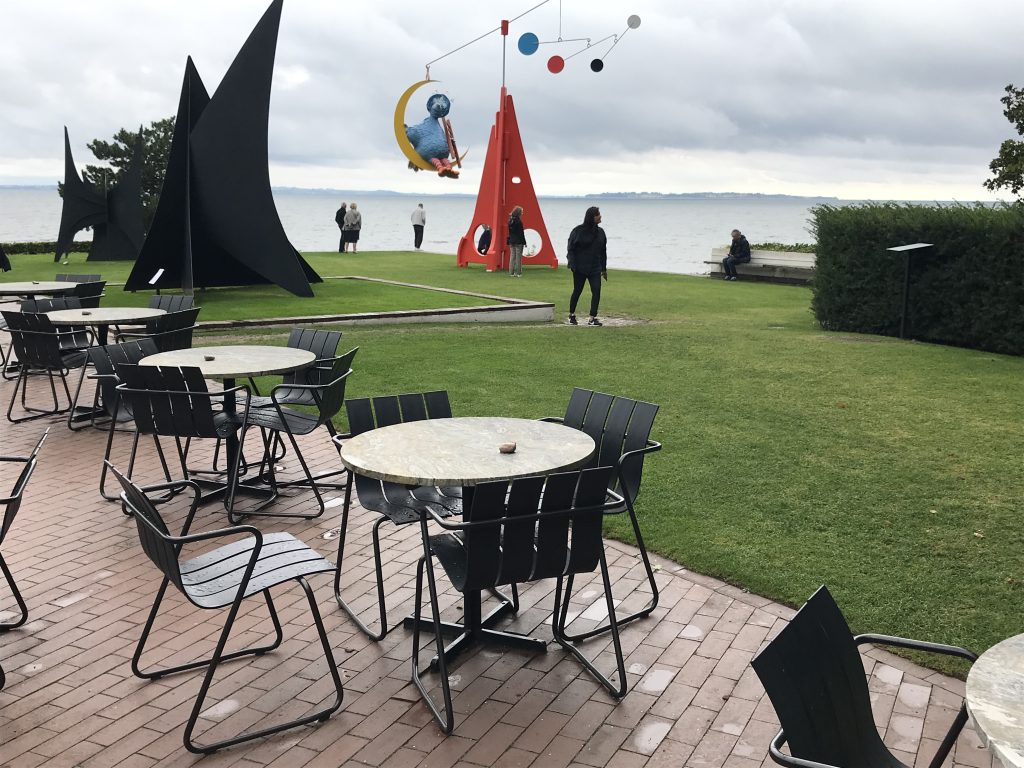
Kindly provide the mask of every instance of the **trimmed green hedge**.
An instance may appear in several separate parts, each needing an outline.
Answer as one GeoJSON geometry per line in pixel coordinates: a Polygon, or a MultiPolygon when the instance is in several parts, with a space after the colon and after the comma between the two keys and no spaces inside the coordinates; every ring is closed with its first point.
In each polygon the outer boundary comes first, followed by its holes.
{"type": "Polygon", "coordinates": [[[926,206],[890,203],[840,207],[825,205],[813,207],[813,229],[817,237],[817,259],[811,310],[824,329],[898,336],[904,278],[904,255],[885,251],[889,247],[920,242],[932,243],[935,247],[913,256],[906,335],[919,340],[1024,356],[1024,204],[994,206],[976,205],[926,206]]]}
{"type": "Polygon", "coordinates": [[[752,250],[760,250],[780,252],[816,253],[816,244],[798,243],[792,244],[773,242],[767,242],[765,243],[758,243],[750,245],[752,250]]]}
{"type": "MultiPolygon", "coordinates": [[[[57,242],[21,242],[19,243],[0,243],[6,253],[10,255],[15,254],[29,254],[56,253],[57,242]]],[[[71,252],[88,253],[91,248],[91,242],[87,242],[75,241],[72,245],[71,252]]]]}

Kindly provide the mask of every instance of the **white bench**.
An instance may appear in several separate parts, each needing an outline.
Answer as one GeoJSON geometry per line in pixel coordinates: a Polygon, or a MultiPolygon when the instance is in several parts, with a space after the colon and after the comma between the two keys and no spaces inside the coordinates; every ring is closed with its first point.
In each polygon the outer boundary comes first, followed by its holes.
{"type": "MultiPolygon", "coordinates": [[[[736,270],[738,274],[756,279],[777,282],[796,283],[800,284],[808,282],[814,275],[816,254],[811,253],[780,251],[751,250],[751,261],[744,264],[736,264],[736,270]]],[[[728,247],[716,247],[711,250],[711,259],[703,262],[711,267],[710,272],[711,276],[721,277],[724,273],[722,262],[729,252],[728,247]]]]}

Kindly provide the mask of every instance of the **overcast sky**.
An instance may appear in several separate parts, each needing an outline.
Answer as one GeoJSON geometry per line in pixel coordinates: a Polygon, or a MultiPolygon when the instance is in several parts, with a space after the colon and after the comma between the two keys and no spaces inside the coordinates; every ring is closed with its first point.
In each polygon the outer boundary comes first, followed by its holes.
{"type": "MultiPolygon", "coordinates": [[[[724,191],[905,199],[993,199],[981,186],[1001,141],[1015,136],[998,100],[1008,82],[1023,85],[1021,0],[562,0],[553,0],[512,24],[506,59],[506,82],[515,104],[535,186],[540,195],[632,191],[685,192],[724,191]],[[631,13],[643,20],[606,56],[604,72],[593,74],[588,62],[607,51],[610,40],[572,58],[558,76],[547,72],[547,57],[581,52],[586,43],[545,44],[531,57],[517,52],[518,36],[532,31],[544,42],[567,38],[598,39],[625,31],[631,13]]],[[[460,147],[469,151],[462,179],[453,181],[407,170],[391,130],[395,104],[404,89],[424,76],[424,65],[530,8],[539,1],[284,0],[269,125],[271,176],[274,186],[475,193],[501,86],[503,38],[495,33],[431,66],[431,74],[453,101],[451,118],[460,147]]],[[[67,124],[79,168],[92,160],[86,142],[175,113],[186,55],[192,56],[210,94],[268,3],[264,0],[37,0],[1,3],[4,41],[0,48],[0,184],[55,183],[63,174],[62,127],[67,124]]],[[[405,121],[420,121],[431,85],[414,96],[405,121]]]]}

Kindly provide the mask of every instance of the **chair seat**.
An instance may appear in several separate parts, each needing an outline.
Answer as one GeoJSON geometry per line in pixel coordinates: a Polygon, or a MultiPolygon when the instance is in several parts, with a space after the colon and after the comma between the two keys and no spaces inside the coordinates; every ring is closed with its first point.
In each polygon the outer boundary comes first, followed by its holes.
{"type": "MultiPolygon", "coordinates": [[[[181,563],[180,567],[185,594],[196,605],[203,608],[220,608],[231,604],[235,599],[255,543],[253,538],[247,537],[181,563]]],[[[244,595],[249,596],[299,577],[334,571],[334,565],[289,533],[281,532],[265,535],[255,568],[244,595]]]]}
{"type": "Polygon", "coordinates": [[[222,437],[226,437],[239,429],[242,425],[243,419],[241,414],[220,411],[213,414],[213,420],[218,436],[222,437]]]}
{"type": "Polygon", "coordinates": [[[66,368],[71,369],[76,369],[82,367],[87,363],[88,359],[87,353],[83,350],[79,350],[67,351],[61,350],[61,359],[66,368]]]}
{"type": "Polygon", "coordinates": [[[452,584],[457,590],[461,591],[465,588],[467,573],[467,552],[463,538],[455,533],[447,532],[429,537],[431,551],[440,563],[452,584]]]}
{"type": "Polygon", "coordinates": [[[401,525],[418,522],[421,509],[433,508],[442,517],[449,517],[454,513],[444,504],[434,502],[425,498],[417,498],[421,492],[435,491],[428,487],[411,489],[405,485],[389,482],[382,482],[356,475],[356,490],[360,505],[365,509],[385,516],[396,525],[401,525]]]}
{"type": "Polygon", "coordinates": [[[278,413],[277,408],[264,408],[249,409],[247,422],[248,424],[271,430],[288,432],[294,435],[305,435],[314,431],[321,423],[318,416],[285,409],[278,413]],[[281,417],[282,413],[284,417],[283,422],[281,417]]]}

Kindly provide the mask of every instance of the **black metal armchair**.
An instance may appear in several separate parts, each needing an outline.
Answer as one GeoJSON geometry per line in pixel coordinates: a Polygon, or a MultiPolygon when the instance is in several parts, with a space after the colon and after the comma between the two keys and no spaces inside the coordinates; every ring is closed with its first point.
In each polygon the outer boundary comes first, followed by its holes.
{"type": "MultiPolygon", "coordinates": [[[[0,462],[11,463],[19,463],[23,465],[11,492],[8,496],[0,499],[0,505],[3,509],[3,515],[0,519],[0,547],[12,526],[21,506],[25,489],[35,469],[40,451],[48,433],[46,429],[29,456],[0,456],[0,462]]],[[[20,615],[16,620],[0,624],[0,631],[7,631],[22,626],[28,620],[28,607],[4,558],[0,548],[0,571],[5,578],[19,609],[20,615]]]]}
{"type": "MultiPolygon", "coordinates": [[[[13,350],[19,362],[15,384],[7,414],[8,421],[18,423],[36,418],[63,414],[72,408],[72,397],[67,384],[67,376],[70,371],[85,366],[87,358],[85,352],[77,348],[62,348],[62,336],[75,334],[58,331],[44,314],[39,314],[3,311],[3,316],[11,333],[13,350]],[[31,377],[48,377],[53,403],[53,408],[40,408],[28,405],[27,398],[28,382],[31,377]],[[31,415],[14,418],[12,414],[20,389],[22,409],[31,415]],[[59,378],[68,402],[67,407],[61,407],[54,378],[59,378]]],[[[91,343],[92,332],[85,329],[84,333],[91,343]]]]}
{"type": "Polygon", "coordinates": [[[145,330],[135,331],[121,331],[116,334],[115,341],[120,342],[136,340],[143,338],[151,338],[156,344],[159,352],[164,352],[192,348],[193,334],[196,327],[196,321],[200,308],[195,308],[174,312],[168,312],[146,321],[145,330]]]}
{"type": "MultiPolygon", "coordinates": [[[[621,498],[607,492],[613,476],[613,467],[601,467],[551,475],[476,485],[464,511],[462,523],[454,523],[430,510],[419,513],[424,554],[418,563],[412,656],[412,678],[442,730],[450,734],[455,725],[433,562],[437,558],[454,587],[463,594],[478,593],[467,598],[466,614],[470,613],[469,603],[482,590],[551,578],[557,579],[551,625],[554,640],[573,655],[615,699],[627,693],[627,680],[602,536],[603,514],[625,511],[621,498]],[[600,568],[616,666],[617,683],[601,672],[564,633],[569,600],[568,591],[563,592],[563,579],[576,574],[591,573],[600,568]],[[424,571],[426,575],[437,655],[435,661],[443,699],[443,713],[431,696],[423,680],[429,671],[420,669],[419,656],[421,625],[431,628],[431,621],[420,620],[424,571]],[[428,519],[446,529],[441,534],[430,536],[428,519]]],[[[500,640],[514,636],[481,628],[477,632],[500,640]]]]}
{"type": "MultiPolygon", "coordinates": [[[[319,511],[314,514],[258,511],[251,514],[310,519],[321,516],[325,509],[325,502],[318,486],[323,480],[347,472],[344,468],[314,476],[300,450],[296,437],[310,434],[324,426],[332,438],[336,433],[332,421],[341,409],[344,402],[347,379],[352,372],[351,364],[358,351],[358,347],[334,359],[329,368],[318,375],[324,382],[312,384],[284,383],[273,388],[270,398],[272,407],[249,408],[245,428],[258,427],[263,432],[264,454],[259,473],[276,493],[285,484],[277,482],[275,466],[274,447],[282,434],[286,435],[305,476],[304,484],[311,488],[318,502],[319,511]],[[304,401],[307,396],[316,412],[311,414],[282,407],[287,402],[304,401]]],[[[229,515],[230,522],[236,521],[229,515]]]]}
{"type": "MultiPolygon", "coordinates": [[[[431,503],[416,497],[411,489],[403,485],[374,479],[350,472],[350,479],[346,488],[338,540],[338,554],[334,585],[335,597],[338,604],[367,636],[374,641],[382,640],[394,627],[389,627],[385,600],[383,570],[380,547],[380,528],[386,521],[398,526],[418,522],[421,511],[431,503]],[[341,595],[341,584],[353,483],[360,506],[381,516],[373,525],[372,536],[380,626],[379,632],[373,632],[341,595]]],[[[352,399],[345,401],[350,430],[347,434],[334,436],[334,442],[340,446],[344,440],[379,427],[431,418],[450,418],[452,414],[447,391],[433,391],[431,392],[352,399]]],[[[450,514],[450,509],[440,505],[438,514],[450,514]]],[[[452,499],[449,506],[453,507],[462,500],[452,499]]],[[[414,489],[418,492],[429,493],[434,489],[414,489]]]]}
{"type": "MultiPolygon", "coordinates": [[[[131,412],[136,428],[127,473],[131,479],[136,459],[139,437],[150,434],[158,444],[161,436],[174,437],[183,478],[188,478],[187,457],[182,442],[198,438],[223,439],[243,428],[249,412],[249,388],[241,385],[219,392],[210,392],[199,368],[193,367],[166,367],[120,364],[115,366],[120,383],[116,388],[122,402],[131,412]],[[230,397],[233,401],[237,392],[243,392],[245,397],[241,409],[215,410],[213,405],[230,397]]],[[[228,468],[226,484],[217,489],[224,494],[225,508],[231,513],[238,481],[243,445],[240,445],[234,466],[228,468]]]]}
{"type": "Polygon", "coordinates": [[[306,580],[309,575],[333,571],[333,565],[289,533],[263,534],[253,526],[238,526],[195,534],[189,532],[200,498],[200,491],[196,483],[185,481],[154,486],[146,490],[165,490],[184,487],[191,488],[193,499],[180,534],[172,535],[157,509],[144,491],[114,468],[109,467],[123,487],[122,501],[136,521],[141,545],[145,553],[164,575],[132,660],[132,671],[137,677],[153,680],[170,674],[206,667],[206,673],[184,731],[184,745],[191,752],[203,754],[317,721],[325,721],[341,706],[344,693],[341,679],[313,592],[306,580]],[[284,634],[269,590],[290,581],[298,582],[305,593],[335,688],[335,698],[329,706],[294,720],[255,730],[209,744],[198,743],[193,738],[193,733],[218,667],[222,662],[248,655],[262,655],[279,647],[284,634]],[[213,654],[210,658],[170,667],[143,670],[140,666],[145,647],[167,589],[171,584],[196,608],[211,610],[229,608],[226,619],[213,654]],[[275,638],[271,644],[225,653],[226,645],[243,599],[261,594],[265,600],[274,628],[275,638]],[[183,549],[188,545],[225,539],[232,541],[188,560],[182,560],[183,549]]]}
{"type": "MultiPolygon", "coordinates": [[[[780,633],[752,660],[752,666],[765,688],[783,727],[770,745],[770,756],[776,763],[793,768],[830,768],[853,765],[905,768],[891,753],[879,736],[873,720],[869,691],[857,647],[866,643],[891,646],[960,657],[973,662],[977,656],[963,648],[883,635],[864,634],[854,637],[840,610],[825,586],[821,586],[780,633]],[[788,742],[791,755],[780,750],[788,742]]],[[[967,706],[963,705],[930,764],[934,768],[942,765],[967,720],[967,706]]]]}
{"type": "MultiPolygon", "coordinates": [[[[25,299],[21,301],[21,312],[43,314],[52,311],[68,309],[79,309],[83,307],[81,300],[75,296],[61,296],[56,297],[37,299],[25,299]]],[[[61,350],[85,350],[93,343],[94,335],[84,326],[61,326],[59,329],[61,350]]]]}
{"type": "MultiPolygon", "coordinates": [[[[649,615],[658,605],[659,591],[636,515],[635,502],[640,490],[645,455],[661,450],[661,444],[649,438],[659,405],[583,389],[574,388],[564,418],[550,417],[543,420],[564,424],[584,432],[594,438],[597,448],[589,466],[615,466],[608,491],[621,495],[623,508],[628,513],[652,594],[651,598],[643,608],[618,619],[620,626],[649,615]]],[[[566,636],[575,642],[609,631],[610,626],[605,624],[585,632],[566,636]]],[[[572,592],[572,578],[570,574],[566,587],[567,594],[572,592]]]]}

